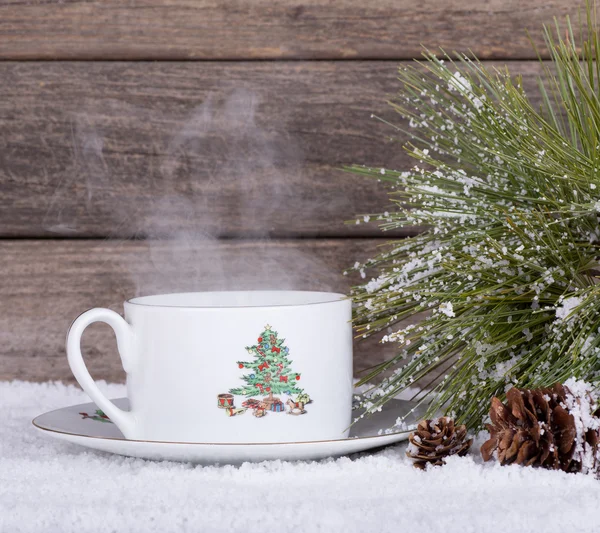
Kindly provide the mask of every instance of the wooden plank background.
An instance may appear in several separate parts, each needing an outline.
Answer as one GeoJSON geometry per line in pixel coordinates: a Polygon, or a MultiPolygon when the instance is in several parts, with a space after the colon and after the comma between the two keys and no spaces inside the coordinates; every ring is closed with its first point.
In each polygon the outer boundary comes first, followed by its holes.
{"type": "Polygon", "coordinates": [[[431,48],[443,47],[448,50],[472,50],[481,58],[522,59],[535,57],[524,30],[532,29],[535,42],[541,44],[540,25],[567,14],[576,15],[584,1],[566,0],[398,0],[303,0],[161,0],[145,1],[101,0],[50,0],[30,2],[19,0],[3,0],[0,6],[0,55],[12,59],[151,59],[222,59],[235,60],[258,59],[338,59],[342,58],[383,59],[410,59],[421,54],[421,44],[431,48]]]}
{"type": "MultiPolygon", "coordinates": [[[[524,30],[531,30],[534,44],[542,45],[540,26],[568,13],[576,19],[583,0],[488,0],[358,1],[226,0],[89,1],[0,1],[0,379],[72,380],[64,352],[64,336],[71,321],[86,308],[103,305],[119,311],[124,298],[156,292],[226,288],[291,288],[345,291],[360,279],[342,275],[343,269],[372,254],[386,239],[373,224],[343,224],[357,214],[384,210],[389,201],[382,185],[341,172],[341,166],[357,163],[400,169],[411,165],[393,131],[370,117],[372,113],[396,121],[385,100],[398,89],[396,68],[420,55],[421,45],[475,53],[490,66],[509,64],[512,72],[523,75],[525,88],[534,96],[539,66],[524,30]]],[[[96,326],[85,335],[86,356],[95,378],[124,379],[108,327],[96,326]]],[[[355,367],[358,371],[389,356],[393,347],[378,346],[376,340],[356,344],[355,367]]],[[[411,232],[399,232],[391,236],[399,239],[411,232]]]]}
{"type": "MultiPolygon", "coordinates": [[[[9,62],[0,64],[0,176],[3,192],[0,202],[0,237],[160,237],[178,231],[205,233],[219,237],[312,237],[379,236],[379,230],[373,225],[346,226],[344,222],[359,213],[383,212],[388,204],[387,191],[376,183],[338,170],[355,162],[389,168],[407,168],[412,165],[393,129],[371,118],[372,113],[391,121],[401,122],[384,100],[397,90],[396,70],[401,63],[391,61],[303,62],[162,62],[149,64],[140,62],[9,62]]],[[[511,63],[512,71],[523,76],[524,87],[535,95],[539,63],[519,61],[511,63]]],[[[492,62],[489,67],[500,67],[504,63],[492,62]]]]}

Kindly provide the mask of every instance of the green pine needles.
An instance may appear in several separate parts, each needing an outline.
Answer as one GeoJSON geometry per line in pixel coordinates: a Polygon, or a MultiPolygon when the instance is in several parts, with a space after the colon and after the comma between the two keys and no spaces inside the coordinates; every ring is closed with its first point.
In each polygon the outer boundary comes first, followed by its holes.
{"type": "Polygon", "coordinates": [[[429,416],[442,410],[473,429],[481,428],[492,396],[501,396],[512,386],[529,388],[551,385],[576,376],[598,385],[600,380],[600,249],[600,63],[600,45],[594,8],[588,5],[585,33],[579,36],[580,48],[568,18],[566,32],[545,28],[545,38],[551,59],[539,84],[542,106],[535,106],[523,90],[520,79],[513,80],[507,70],[488,70],[479,62],[463,55],[438,57],[427,51],[423,62],[400,70],[401,94],[390,104],[410,123],[408,151],[418,164],[406,172],[355,166],[350,170],[389,183],[395,211],[376,216],[384,230],[415,226],[427,228],[419,235],[390,243],[379,256],[355,267],[359,270],[376,269],[378,276],[353,290],[356,329],[362,337],[382,332],[384,341],[398,344],[397,356],[369,371],[361,383],[372,382],[377,375],[384,380],[370,391],[368,406],[372,411],[415,382],[432,384],[419,400],[430,401],[429,416]],[[398,322],[424,310],[430,313],[420,324],[399,329],[398,322]]]}

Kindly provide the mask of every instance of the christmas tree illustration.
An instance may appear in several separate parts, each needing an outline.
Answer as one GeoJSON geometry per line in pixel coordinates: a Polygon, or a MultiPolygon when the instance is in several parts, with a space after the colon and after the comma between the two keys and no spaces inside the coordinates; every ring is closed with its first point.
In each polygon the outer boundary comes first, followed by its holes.
{"type": "Polygon", "coordinates": [[[292,371],[288,347],[284,345],[285,339],[280,339],[276,331],[271,330],[271,326],[267,325],[257,339],[257,344],[245,348],[255,358],[251,361],[238,361],[239,369],[247,369],[248,373],[241,378],[246,385],[236,388],[232,388],[229,392],[234,395],[243,395],[247,397],[258,396],[266,396],[265,400],[271,402],[275,401],[274,394],[285,394],[290,395],[303,393],[303,389],[299,388],[298,384],[301,378],[300,374],[292,371]]]}

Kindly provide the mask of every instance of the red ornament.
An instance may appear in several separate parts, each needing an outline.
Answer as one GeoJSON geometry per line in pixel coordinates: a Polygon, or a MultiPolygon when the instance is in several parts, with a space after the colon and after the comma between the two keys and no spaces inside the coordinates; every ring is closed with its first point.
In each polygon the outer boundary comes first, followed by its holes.
{"type": "Polygon", "coordinates": [[[244,365],[242,363],[238,363],[240,364],[238,365],[240,369],[244,368],[244,365]]]}
{"type": "Polygon", "coordinates": [[[261,338],[263,337],[258,337],[258,342],[261,343],[263,339],[261,338]]]}
{"type": "Polygon", "coordinates": [[[268,392],[272,391],[271,390],[270,386],[269,388],[268,386],[265,390],[268,392]]]}
{"type": "Polygon", "coordinates": [[[295,377],[296,380],[300,380],[300,375],[296,375],[296,379],[295,377]]]}

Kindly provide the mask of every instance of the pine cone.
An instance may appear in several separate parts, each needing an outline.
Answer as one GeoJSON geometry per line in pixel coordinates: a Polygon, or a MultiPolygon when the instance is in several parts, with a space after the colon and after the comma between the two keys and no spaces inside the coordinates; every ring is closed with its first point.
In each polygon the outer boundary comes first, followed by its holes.
{"type": "Polygon", "coordinates": [[[593,401],[589,394],[577,397],[566,387],[558,383],[550,388],[532,390],[512,388],[507,393],[507,405],[503,404],[498,398],[494,397],[491,403],[490,416],[492,423],[487,426],[490,433],[490,439],[481,446],[482,457],[486,461],[490,460],[496,450],[498,460],[502,465],[515,464],[574,472],[594,470],[598,469],[598,452],[600,419],[596,422],[590,417],[598,417],[600,411],[591,412],[593,401]],[[579,424],[582,434],[578,438],[577,430],[579,424]],[[582,417],[588,417],[585,425],[582,417]]]}
{"type": "Polygon", "coordinates": [[[465,440],[467,434],[466,425],[461,425],[455,428],[454,419],[447,417],[431,420],[424,420],[419,423],[416,431],[409,436],[410,443],[406,453],[408,457],[413,458],[415,468],[425,469],[428,463],[439,466],[445,463],[444,458],[451,455],[464,456],[468,451],[472,443],[472,439],[465,440]]]}

